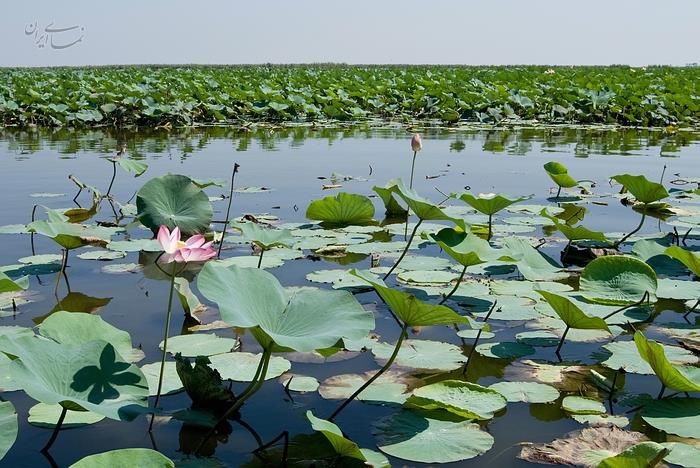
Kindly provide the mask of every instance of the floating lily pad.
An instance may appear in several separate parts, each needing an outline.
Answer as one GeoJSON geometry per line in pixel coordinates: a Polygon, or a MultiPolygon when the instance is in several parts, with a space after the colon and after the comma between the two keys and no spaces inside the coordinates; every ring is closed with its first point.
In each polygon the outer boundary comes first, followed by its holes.
{"type": "Polygon", "coordinates": [[[606,411],[605,406],[599,401],[589,398],[577,396],[567,396],[562,401],[562,408],[566,411],[573,414],[604,414],[606,411]]]}
{"type": "MultiPolygon", "coordinates": [[[[426,369],[448,371],[456,369],[460,367],[466,362],[466,358],[459,347],[447,343],[429,340],[404,340],[395,362],[396,366],[406,367],[420,369],[426,369]]],[[[394,349],[395,345],[381,342],[372,347],[372,352],[377,360],[381,362],[388,360],[394,349]]]]}
{"type": "MultiPolygon", "coordinates": [[[[230,352],[238,346],[238,341],[233,338],[228,338],[220,337],[215,334],[205,334],[197,333],[195,334],[173,336],[168,339],[168,352],[172,354],[180,353],[184,357],[210,356],[230,352]]],[[[163,342],[161,341],[158,347],[163,348],[163,342]]]]}
{"type": "Polygon", "coordinates": [[[544,403],[548,403],[559,399],[559,391],[555,388],[546,384],[534,382],[512,382],[504,381],[493,384],[488,387],[496,391],[505,397],[508,402],[544,403]]]}
{"type": "MultiPolygon", "coordinates": [[[[404,374],[390,370],[382,375],[356,397],[359,401],[401,404],[409,397],[408,388],[414,381],[404,374]]],[[[377,371],[369,371],[363,374],[343,374],[330,377],[323,381],[318,391],[322,397],[328,399],[345,399],[350,396],[368,380],[375,375],[377,371]]]]}
{"type": "Polygon", "coordinates": [[[654,427],[665,432],[683,437],[700,438],[700,398],[669,398],[665,399],[657,400],[651,402],[644,407],[641,413],[642,418],[649,424],[654,427]]]}
{"type": "Polygon", "coordinates": [[[426,271],[419,270],[415,271],[404,271],[398,274],[397,280],[402,283],[412,285],[421,285],[450,284],[451,281],[455,280],[459,277],[456,273],[445,271],[426,271]]]}
{"type": "Polygon", "coordinates": [[[94,251],[89,251],[78,254],[78,258],[85,260],[93,260],[106,261],[118,259],[125,257],[126,253],[123,251],[114,250],[116,251],[102,250],[92,250],[94,251]]]}
{"type": "Polygon", "coordinates": [[[115,468],[140,467],[175,468],[175,463],[171,460],[155,450],[143,448],[130,448],[110,451],[88,456],[71,465],[69,468],[97,468],[108,467],[115,468]]]}
{"type": "Polygon", "coordinates": [[[137,252],[141,251],[150,252],[157,252],[162,250],[162,247],[156,239],[132,239],[130,240],[112,241],[108,243],[106,247],[112,251],[121,252],[137,252]]]}
{"type": "Polygon", "coordinates": [[[19,258],[17,261],[23,264],[39,264],[56,263],[62,261],[62,255],[54,254],[42,254],[40,255],[34,255],[32,256],[19,258]]]}
{"type": "MultiPolygon", "coordinates": [[[[183,384],[176,370],[176,363],[173,361],[166,361],[163,371],[163,378],[162,382],[161,395],[165,395],[180,392],[183,388],[183,384]]],[[[147,379],[149,391],[149,396],[153,396],[157,395],[159,377],[161,362],[155,362],[141,366],[141,370],[147,379]]]]}
{"type": "Polygon", "coordinates": [[[102,272],[110,274],[135,273],[143,269],[142,265],[135,263],[122,263],[118,264],[111,264],[103,266],[101,269],[102,272]]]}
{"type": "Polygon", "coordinates": [[[0,461],[6,455],[13,445],[17,437],[18,429],[18,418],[13,403],[5,401],[0,401],[0,461]]]}
{"type": "Polygon", "coordinates": [[[662,445],[671,451],[664,459],[666,461],[687,468],[700,468],[700,448],[688,444],[675,442],[665,442],[660,445],[662,445]]]}
{"type": "MultiPolygon", "coordinates": [[[[255,354],[244,352],[235,352],[231,353],[219,354],[210,357],[211,367],[219,372],[223,380],[228,379],[243,382],[248,382],[252,381],[261,359],[262,354],[255,354]]],[[[276,378],[288,371],[291,367],[291,363],[287,360],[278,356],[271,356],[267,372],[265,376],[265,380],[276,378]]]]}
{"type": "MultiPolygon", "coordinates": [[[[28,423],[36,426],[46,428],[54,428],[58,420],[63,409],[60,404],[50,405],[39,403],[29,409],[28,423]]],[[[69,428],[82,426],[96,423],[106,418],[102,415],[87,411],[68,411],[62,423],[61,428],[69,428]]]]}
{"type": "Polygon", "coordinates": [[[505,408],[507,403],[506,398],[497,391],[474,383],[455,380],[445,380],[414,389],[411,395],[405,403],[407,407],[420,408],[426,410],[444,410],[467,419],[486,420],[493,418],[495,414],[505,408]]]}
{"type": "Polygon", "coordinates": [[[521,332],[515,335],[516,340],[521,343],[537,347],[548,347],[557,346],[560,340],[559,336],[553,333],[544,330],[542,331],[537,331],[521,332]]]}
{"type": "Polygon", "coordinates": [[[318,389],[320,384],[316,378],[309,376],[288,373],[281,376],[279,380],[284,387],[291,391],[306,393],[307,392],[314,392],[318,389]]]}
{"type": "Polygon", "coordinates": [[[404,410],[379,420],[374,425],[374,433],[378,440],[377,444],[379,449],[388,455],[409,461],[427,463],[445,463],[456,462],[476,457],[486,452],[493,446],[494,440],[491,435],[480,429],[479,425],[467,421],[455,422],[423,417],[413,412],[404,410]]]}
{"type": "Polygon", "coordinates": [[[531,345],[514,342],[502,342],[500,343],[485,343],[477,345],[475,351],[481,355],[487,357],[501,359],[510,359],[523,357],[535,353],[535,349],[531,345]]]}
{"type": "Polygon", "coordinates": [[[578,422],[582,424],[586,424],[592,426],[609,425],[613,425],[620,428],[623,428],[629,425],[630,421],[627,417],[620,415],[598,414],[572,414],[571,417],[578,422]]]}
{"type": "Polygon", "coordinates": [[[607,304],[618,304],[623,305],[638,302],[647,292],[651,301],[656,301],[657,280],[656,275],[650,266],[636,258],[625,256],[607,256],[598,258],[590,262],[581,273],[580,282],[580,291],[583,296],[592,301],[607,304]]]}

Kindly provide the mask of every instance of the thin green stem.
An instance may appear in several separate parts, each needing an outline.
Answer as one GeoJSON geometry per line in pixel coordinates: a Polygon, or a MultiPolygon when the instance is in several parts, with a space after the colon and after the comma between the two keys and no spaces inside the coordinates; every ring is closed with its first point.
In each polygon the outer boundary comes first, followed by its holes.
{"type": "Polygon", "coordinates": [[[637,232],[641,229],[644,223],[646,217],[646,213],[642,211],[642,215],[641,220],[638,226],[632,231],[619,240],[614,244],[614,247],[617,248],[631,236],[637,232]]]}
{"type": "Polygon", "coordinates": [[[56,279],[54,291],[54,295],[57,296],[60,279],[63,275],[67,282],[67,276],[65,276],[65,270],[67,265],[68,249],[63,249],[62,254],[62,259],[60,271],[58,273],[56,279]]]}
{"type": "Polygon", "coordinates": [[[409,187],[411,190],[412,188],[414,176],[414,170],[417,153],[415,150],[413,156],[411,170],[409,187]]]}
{"type": "Polygon", "coordinates": [[[45,445],[41,450],[42,453],[46,453],[51,447],[55,441],[62,426],[64,420],[68,411],[66,407],[62,407],[61,413],[50,438],[45,445]]]}
{"type": "Polygon", "coordinates": [[[560,351],[560,350],[565,340],[567,334],[570,328],[571,327],[567,326],[556,349],[555,353],[561,360],[560,351]]]}
{"type": "MultiPolygon", "coordinates": [[[[160,399],[162,388],[164,369],[167,353],[167,348],[172,312],[173,297],[176,273],[175,270],[177,264],[173,263],[173,269],[170,275],[170,285],[165,327],[163,346],[157,391],[154,406],[156,408],[160,399]]],[[[149,432],[152,428],[153,418],[149,427],[149,432]]]]}
{"type": "Polygon", "coordinates": [[[103,197],[109,197],[112,187],[116,177],[116,165],[117,165],[116,161],[111,161],[113,165],[113,172],[111,180],[106,193],[103,197]]]}
{"type": "Polygon", "coordinates": [[[661,399],[662,398],[665,391],[666,387],[663,383],[662,385],[659,394],[657,395],[657,399],[661,399]]]}
{"type": "MultiPolygon", "coordinates": [[[[485,325],[482,326],[478,331],[471,349],[466,362],[463,369],[462,374],[466,376],[472,356],[478,343],[485,325]]],[[[495,300],[488,312],[483,321],[484,325],[488,321],[491,315],[496,308],[498,302],[495,300]]]]}
{"type": "Polygon", "coordinates": [[[386,280],[395,269],[398,266],[405,256],[419,227],[422,222],[422,219],[419,219],[412,232],[407,242],[407,244],[402,253],[390,270],[389,270],[382,279],[386,280]]]}
{"type": "Polygon", "coordinates": [[[492,214],[489,214],[488,221],[488,232],[487,241],[490,241],[492,236],[492,214]]]}
{"type": "Polygon", "coordinates": [[[628,309],[632,307],[635,307],[643,304],[644,301],[648,301],[649,299],[649,291],[645,292],[640,300],[634,303],[627,305],[624,306],[610,313],[603,317],[603,320],[606,320],[610,318],[618,313],[628,309]]]}
{"type": "Polygon", "coordinates": [[[264,250],[262,250],[260,251],[259,260],[257,266],[258,269],[262,268],[261,267],[262,262],[263,258],[264,250]]]}
{"type": "Polygon", "coordinates": [[[561,191],[562,187],[560,186],[558,186],[558,190],[555,198],[558,199],[560,196],[561,191]]]}
{"type": "Polygon", "coordinates": [[[397,356],[404,340],[407,336],[407,332],[408,324],[404,324],[401,330],[401,332],[391,356],[389,358],[383,367],[362,385],[350,396],[332,413],[328,419],[328,421],[333,421],[336,416],[352,401],[384,373],[390,368],[397,356]]]}
{"type": "Polygon", "coordinates": [[[445,296],[443,298],[438,304],[442,304],[448,300],[457,290],[466,272],[466,268],[469,266],[465,265],[453,289],[445,296]]]}
{"type": "Polygon", "coordinates": [[[231,177],[230,190],[227,209],[226,214],[225,222],[222,229],[220,242],[217,253],[217,259],[220,258],[221,251],[224,241],[227,226],[228,226],[234,188],[234,184],[235,176],[240,166],[238,163],[234,163],[234,165],[231,177]]]}

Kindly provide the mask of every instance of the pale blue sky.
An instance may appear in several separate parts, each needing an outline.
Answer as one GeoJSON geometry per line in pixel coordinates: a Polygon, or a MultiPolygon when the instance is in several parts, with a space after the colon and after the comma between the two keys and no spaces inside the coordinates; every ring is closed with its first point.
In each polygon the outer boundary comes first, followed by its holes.
{"type": "Polygon", "coordinates": [[[159,63],[294,63],[317,62],[380,63],[535,64],[682,64],[700,61],[700,0],[484,0],[477,2],[462,0],[351,0],[344,2],[325,0],[188,1],[182,0],[100,0],[25,0],[5,2],[0,20],[0,66],[85,65],[159,63]],[[53,21],[53,28],[80,26],[86,29],[50,33],[43,48],[41,34],[32,34],[34,20],[40,33],[53,21]],[[58,46],[66,46],[81,35],[83,41],[64,49],[51,49],[50,38],[58,46]]]}

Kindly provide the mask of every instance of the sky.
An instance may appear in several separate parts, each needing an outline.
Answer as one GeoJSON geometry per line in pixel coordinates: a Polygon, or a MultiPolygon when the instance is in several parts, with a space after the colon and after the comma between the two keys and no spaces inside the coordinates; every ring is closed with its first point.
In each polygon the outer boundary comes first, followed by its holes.
{"type": "Polygon", "coordinates": [[[535,64],[568,65],[582,64],[679,65],[700,61],[700,1],[696,0],[413,0],[352,0],[343,2],[330,0],[189,0],[26,0],[5,4],[0,19],[0,66],[110,65],[115,64],[188,64],[293,63],[330,62],[380,64],[535,64]]]}

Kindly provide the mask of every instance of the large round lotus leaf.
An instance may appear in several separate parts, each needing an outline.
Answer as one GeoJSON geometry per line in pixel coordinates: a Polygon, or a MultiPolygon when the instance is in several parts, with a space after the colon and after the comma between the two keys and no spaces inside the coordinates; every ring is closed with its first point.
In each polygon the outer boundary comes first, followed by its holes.
{"type": "Polygon", "coordinates": [[[683,437],[700,438],[700,398],[665,398],[667,399],[656,400],[646,405],[641,413],[642,418],[649,424],[654,427],[665,432],[683,437]]]}
{"type": "MultiPolygon", "coordinates": [[[[29,409],[28,422],[35,426],[47,428],[54,428],[63,410],[60,404],[50,405],[42,403],[38,403],[29,409]]],[[[88,411],[68,411],[66,414],[61,426],[62,429],[87,425],[96,423],[104,419],[103,415],[98,414],[88,411]]]]}
{"type": "Polygon", "coordinates": [[[68,468],[101,468],[105,467],[116,468],[175,468],[175,463],[171,460],[155,450],[143,448],[131,448],[110,451],[85,457],[72,465],[68,468]]]}
{"type": "MultiPolygon", "coordinates": [[[[176,363],[173,361],[166,361],[163,372],[163,378],[162,382],[161,395],[165,395],[178,392],[183,389],[183,385],[179,376],[176,370],[176,363]]],[[[159,376],[161,364],[160,362],[155,362],[141,366],[141,370],[147,379],[149,390],[149,396],[157,396],[159,376]]]]}
{"type": "Polygon", "coordinates": [[[132,347],[132,341],[128,332],[119,329],[106,322],[100,316],[88,314],[59,311],[48,316],[39,326],[39,332],[42,336],[50,338],[64,345],[71,346],[85,344],[95,340],[100,340],[110,343],[121,357],[130,362],[136,362],[143,358],[143,352],[132,347]]]}
{"type": "Polygon", "coordinates": [[[591,301],[610,304],[618,304],[622,305],[637,302],[642,299],[645,293],[649,294],[650,301],[656,301],[657,279],[654,270],[647,264],[635,258],[627,256],[607,256],[597,258],[589,263],[581,273],[580,282],[580,291],[582,295],[591,301]]]}
{"type": "MultiPolygon", "coordinates": [[[[622,368],[628,373],[645,374],[653,374],[654,372],[650,365],[645,361],[641,357],[634,341],[616,341],[604,345],[602,347],[613,354],[601,363],[611,369],[616,370],[622,368]]],[[[665,355],[669,362],[673,364],[692,364],[698,362],[698,358],[690,351],[677,346],[661,345],[665,355]]]]}
{"type": "Polygon", "coordinates": [[[535,382],[510,382],[504,381],[492,384],[489,388],[498,392],[505,397],[508,402],[545,403],[556,401],[559,397],[559,391],[555,388],[549,385],[535,382]]]}
{"type": "Polygon", "coordinates": [[[505,397],[495,390],[490,389],[474,383],[456,380],[446,380],[427,385],[413,390],[412,394],[406,402],[406,406],[430,410],[444,410],[458,415],[467,419],[487,420],[493,418],[495,413],[506,407],[507,401],[505,397]]]}
{"type": "Polygon", "coordinates": [[[628,174],[623,174],[610,177],[614,180],[623,185],[634,197],[637,201],[646,204],[656,202],[670,196],[664,186],[658,183],[650,181],[642,175],[635,176],[628,174]]]}
{"type": "Polygon", "coordinates": [[[248,328],[259,327],[278,345],[302,352],[332,347],[342,338],[358,340],[365,337],[374,327],[374,315],[365,310],[349,292],[312,289],[302,289],[291,292],[284,289],[276,278],[266,271],[232,266],[227,267],[215,262],[208,262],[199,274],[197,282],[200,292],[207,298],[217,303],[223,320],[233,326],[248,328]]]}
{"type": "Polygon", "coordinates": [[[375,211],[374,206],[369,198],[363,195],[340,192],[335,196],[331,196],[318,200],[312,201],[307,208],[306,215],[308,219],[337,224],[352,224],[368,222],[372,220],[375,211]]]}
{"type": "Polygon", "coordinates": [[[168,174],[150,180],[144,184],[138,192],[136,203],[138,211],[138,218],[142,224],[156,233],[161,225],[165,225],[171,230],[178,226],[184,236],[207,232],[212,219],[213,209],[207,195],[186,176],[173,174],[168,174]]]}
{"type": "Polygon", "coordinates": [[[531,198],[531,196],[521,197],[510,197],[507,195],[489,193],[491,194],[479,194],[477,197],[470,193],[464,193],[457,195],[452,195],[456,198],[458,198],[474,208],[481,213],[488,215],[492,215],[513,204],[531,198]]]}
{"type": "Polygon", "coordinates": [[[52,340],[33,337],[23,337],[10,340],[3,336],[0,340],[0,350],[18,357],[10,366],[10,373],[17,384],[21,386],[29,396],[40,402],[50,404],[74,405],[116,420],[129,420],[138,415],[147,405],[148,385],[145,377],[137,367],[123,360],[112,345],[103,341],[93,341],[77,344],[59,344],[52,340]]]}
{"type": "Polygon", "coordinates": [[[11,402],[4,401],[0,401],[0,461],[4,457],[13,445],[17,437],[18,429],[18,418],[14,407],[11,402]]]}
{"type": "Polygon", "coordinates": [[[576,396],[567,396],[562,401],[562,408],[566,411],[573,414],[602,414],[606,412],[605,406],[599,401],[584,397],[576,396]]]}
{"type": "Polygon", "coordinates": [[[280,377],[279,381],[285,388],[291,391],[302,392],[304,393],[309,392],[314,392],[318,389],[320,384],[316,378],[309,376],[287,373],[280,377]]]}
{"type": "MultiPolygon", "coordinates": [[[[456,369],[460,367],[466,362],[467,358],[462,353],[461,348],[451,344],[429,340],[404,340],[395,361],[395,365],[410,368],[448,371],[456,369]]],[[[395,345],[381,342],[372,347],[372,352],[377,360],[384,363],[391,355],[395,347],[395,345]]]]}
{"type": "MultiPolygon", "coordinates": [[[[409,384],[413,381],[404,374],[393,371],[388,371],[382,375],[356,397],[358,400],[368,402],[392,403],[401,404],[409,397],[408,390],[409,384]]],[[[378,372],[374,370],[361,374],[343,374],[330,377],[323,381],[319,388],[319,392],[323,398],[330,399],[345,399],[352,395],[352,394],[378,372]]]]}
{"type": "Polygon", "coordinates": [[[509,359],[522,357],[535,353],[535,349],[531,345],[515,342],[497,342],[495,343],[485,343],[477,345],[475,351],[481,355],[487,357],[501,359],[509,359]]]}
{"type": "MultiPolygon", "coordinates": [[[[212,333],[210,334],[194,334],[173,336],[168,338],[168,347],[167,351],[173,355],[179,353],[183,356],[187,357],[208,356],[230,352],[237,347],[238,343],[237,339],[220,337],[212,333]]],[[[160,349],[163,349],[163,340],[159,345],[160,349]]]]}
{"type": "Polygon", "coordinates": [[[545,170],[554,183],[561,187],[568,188],[577,186],[577,181],[568,174],[568,170],[566,166],[556,161],[551,161],[543,165],[545,170]]]}
{"type": "Polygon", "coordinates": [[[688,444],[675,442],[665,442],[660,445],[662,445],[671,451],[664,459],[667,462],[687,468],[700,468],[700,448],[688,444]]]}
{"type": "Polygon", "coordinates": [[[388,455],[413,462],[432,463],[445,463],[456,462],[476,457],[486,452],[493,446],[494,438],[486,432],[481,430],[479,425],[466,421],[456,422],[425,418],[413,412],[404,410],[379,420],[374,425],[374,433],[378,440],[377,444],[379,449],[388,455]]]}
{"type": "MultiPolygon", "coordinates": [[[[255,354],[244,352],[235,352],[231,353],[219,354],[209,357],[210,363],[210,367],[218,371],[222,379],[226,380],[228,379],[243,382],[248,382],[252,381],[260,362],[262,354],[255,354]]],[[[271,356],[265,378],[265,380],[276,378],[288,371],[291,367],[291,363],[287,360],[278,356],[271,356]]]]}

